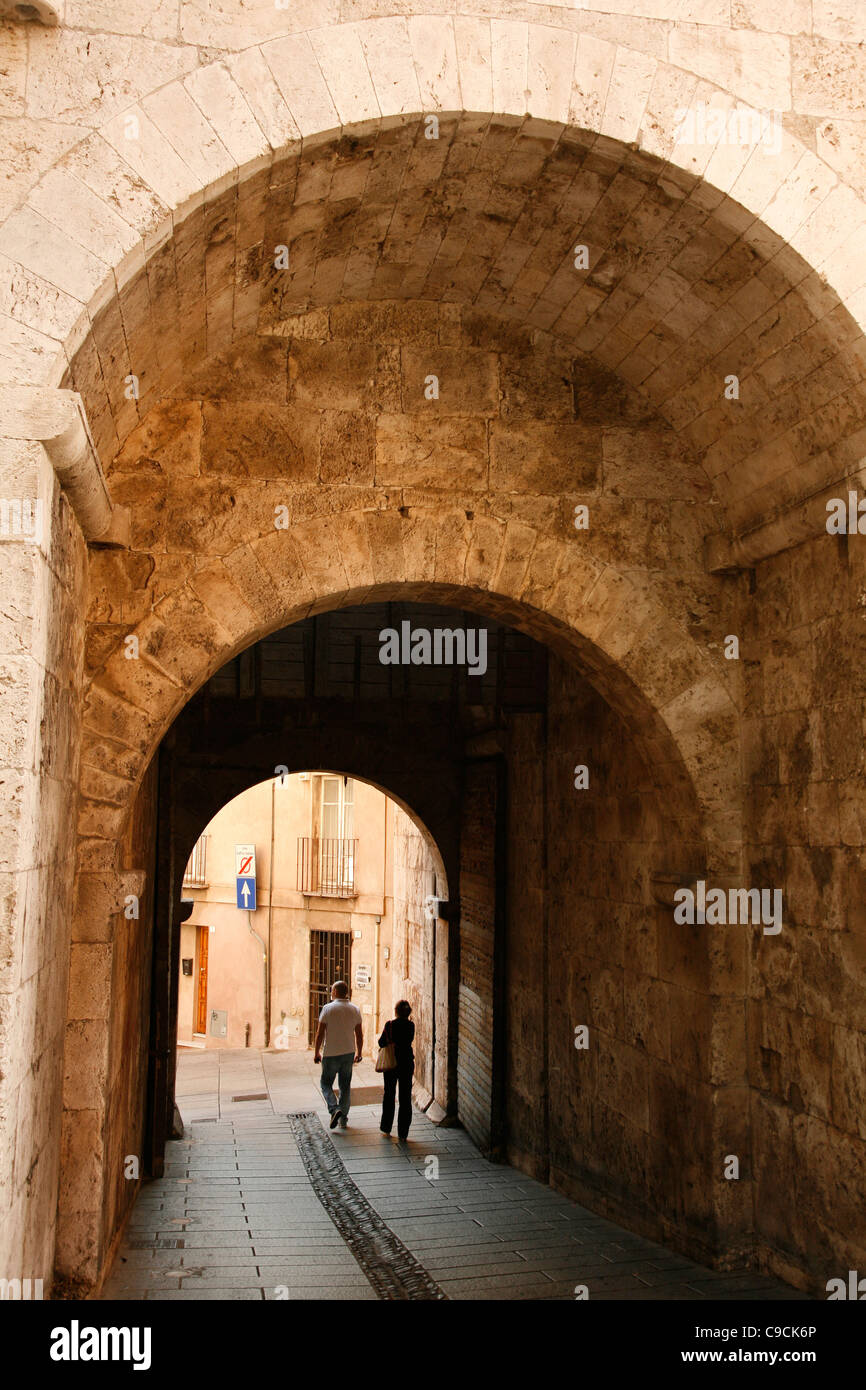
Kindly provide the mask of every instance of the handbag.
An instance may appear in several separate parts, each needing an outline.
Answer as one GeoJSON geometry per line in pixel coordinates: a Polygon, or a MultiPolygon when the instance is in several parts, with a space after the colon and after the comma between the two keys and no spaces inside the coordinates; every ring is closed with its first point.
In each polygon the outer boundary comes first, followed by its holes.
{"type": "Polygon", "coordinates": [[[385,1046],[380,1046],[375,1066],[375,1070],[380,1073],[396,1069],[397,1064],[394,1044],[390,1040],[390,1021],[386,1026],[386,1033],[389,1040],[385,1046]]]}

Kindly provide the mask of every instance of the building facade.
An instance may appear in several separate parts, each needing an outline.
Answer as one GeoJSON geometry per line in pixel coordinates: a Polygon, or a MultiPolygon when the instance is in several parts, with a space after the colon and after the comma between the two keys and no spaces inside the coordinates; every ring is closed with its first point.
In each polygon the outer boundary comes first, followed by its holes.
{"type": "Polygon", "coordinates": [[[178,1025],[178,1042],[207,1047],[272,1047],[301,1050],[311,1046],[320,1010],[335,979],[344,978],[364,1020],[366,1055],[374,1055],[376,1038],[404,984],[397,971],[392,939],[394,922],[393,863],[394,822],[403,812],[376,788],[346,776],[318,773],[282,775],[253,787],[230,802],[210,821],[191,856],[183,882],[184,895],[195,903],[191,915],[181,926],[178,1025]],[[243,905],[243,884],[256,881],[255,909],[243,905]],[[252,854],[256,875],[238,875],[237,869],[251,869],[252,854]]]}

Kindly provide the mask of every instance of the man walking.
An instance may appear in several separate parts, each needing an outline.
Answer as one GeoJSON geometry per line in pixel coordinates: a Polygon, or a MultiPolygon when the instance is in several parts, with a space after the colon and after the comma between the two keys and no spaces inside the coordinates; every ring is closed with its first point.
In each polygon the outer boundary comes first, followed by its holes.
{"type": "Polygon", "coordinates": [[[316,1063],[322,1062],[321,1090],[331,1116],[330,1129],[335,1129],[338,1123],[345,1130],[350,1104],[353,1063],[362,1061],[363,1036],[361,1011],[348,1001],[348,984],[338,980],[331,987],[331,1002],[321,1009],[314,1047],[314,1059],[316,1063]],[[339,1081],[339,1102],[335,1097],[333,1087],[335,1076],[339,1081]]]}

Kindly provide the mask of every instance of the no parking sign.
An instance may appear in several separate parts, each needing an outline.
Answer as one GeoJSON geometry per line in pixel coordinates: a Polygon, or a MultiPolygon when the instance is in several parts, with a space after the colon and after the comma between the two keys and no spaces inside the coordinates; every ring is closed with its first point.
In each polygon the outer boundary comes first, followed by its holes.
{"type": "Polygon", "coordinates": [[[256,872],[255,845],[236,845],[236,907],[241,910],[255,910],[257,905],[256,900],[256,872]]]}

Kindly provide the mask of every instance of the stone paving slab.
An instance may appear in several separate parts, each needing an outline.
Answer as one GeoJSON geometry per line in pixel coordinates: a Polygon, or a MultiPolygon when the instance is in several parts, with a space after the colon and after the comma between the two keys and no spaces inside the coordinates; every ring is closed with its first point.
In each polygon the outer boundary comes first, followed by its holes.
{"type": "MultiPolygon", "coordinates": [[[[142,1189],[103,1295],[103,1299],[273,1301],[286,1289],[289,1300],[372,1300],[379,1296],[314,1191],[287,1116],[310,1111],[328,1122],[310,1053],[208,1052],[193,1050],[179,1053],[177,1098],[187,1129],[183,1139],[168,1144],[166,1176],[142,1189]],[[267,1102],[234,1102],[244,1091],[270,1094],[267,1102]],[[178,1241],[176,1248],[158,1248],[156,1241],[178,1241]]],[[[357,1091],[367,1103],[352,1106],[347,1130],[323,1131],[360,1193],[447,1297],[460,1300],[575,1300],[575,1285],[587,1284],[592,1300],[804,1299],[796,1290],[749,1272],[717,1273],[622,1228],[509,1167],[484,1161],[463,1130],[437,1127],[416,1111],[408,1146],[378,1132],[380,1080],[367,1062],[356,1068],[357,1091]],[[438,1158],[438,1178],[427,1177],[429,1157],[438,1158]]]]}

